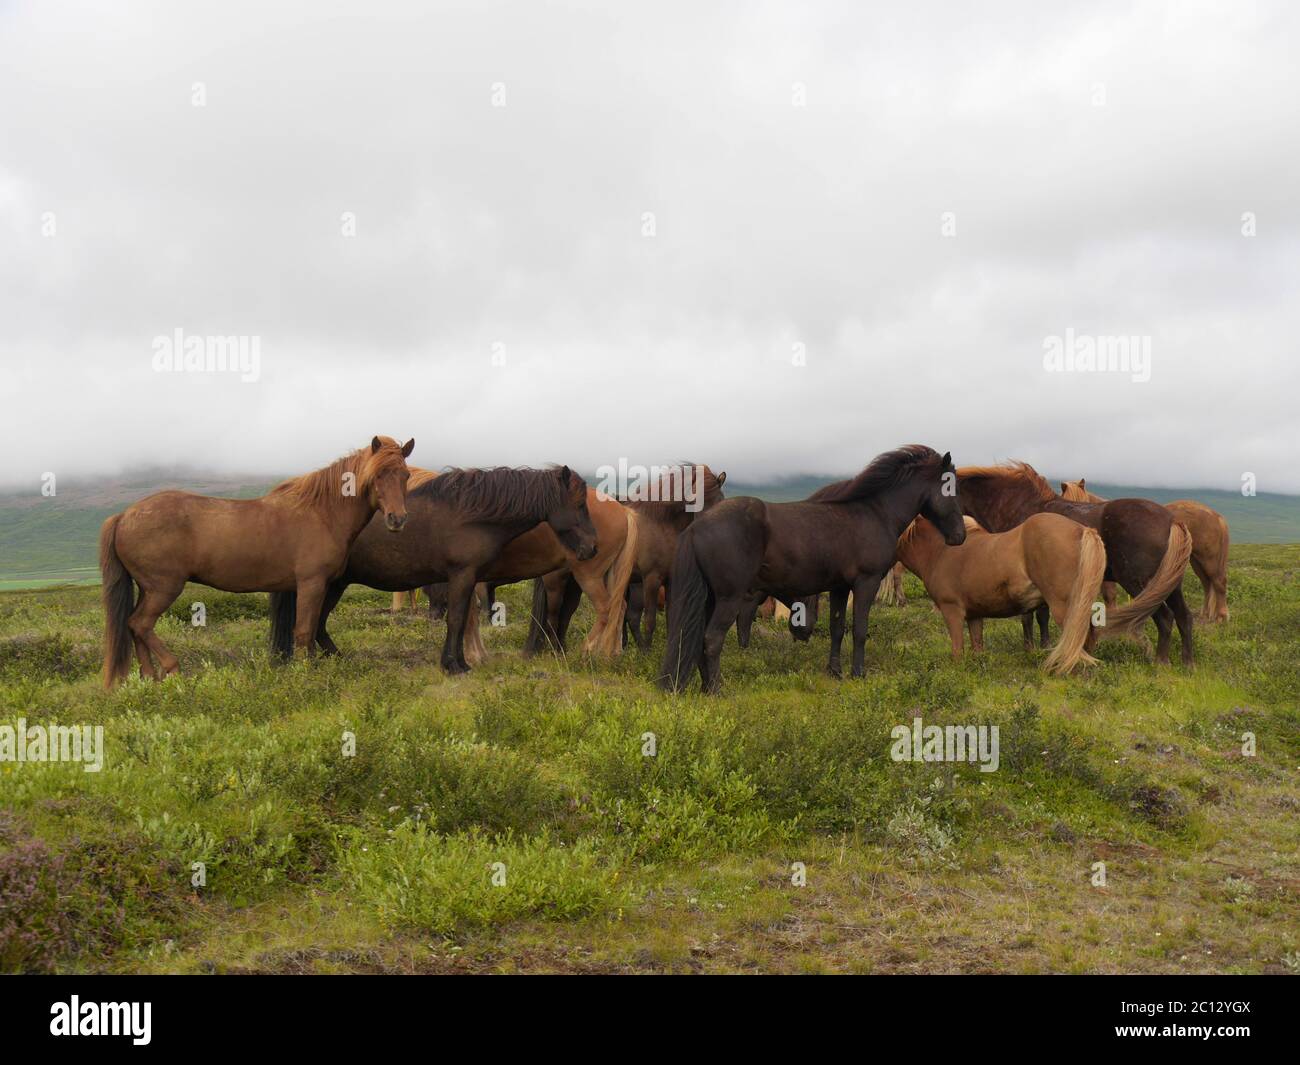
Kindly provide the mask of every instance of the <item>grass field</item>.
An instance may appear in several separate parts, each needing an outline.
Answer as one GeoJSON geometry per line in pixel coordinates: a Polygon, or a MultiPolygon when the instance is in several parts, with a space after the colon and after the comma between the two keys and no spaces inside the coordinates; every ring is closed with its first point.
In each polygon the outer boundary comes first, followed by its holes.
{"type": "Polygon", "coordinates": [[[1018,622],[989,622],[985,656],[952,665],[942,624],[909,576],[910,606],[874,610],[866,680],[836,682],[825,675],[826,621],[809,645],[762,621],[747,652],[727,642],[723,696],[668,698],[651,683],[657,660],[630,653],[614,664],[520,656],[527,586],[504,589],[508,625],[484,630],[494,657],[467,678],[443,677],[423,618],[388,615],[386,595],[352,589],[333,620],[343,658],[273,667],[264,655],[265,599],[190,587],[158,628],[182,661],[183,676],[103,692],[98,683],[100,616],[94,587],[0,592],[0,723],[103,725],[106,754],[101,773],[73,764],[0,763],[0,971],[258,972],[423,971],[1300,972],[1300,546],[1235,546],[1228,625],[1199,631],[1197,670],[1151,667],[1136,644],[1103,644],[1101,666],[1084,678],[1048,679],[1021,649],[1018,622]],[[921,715],[926,724],[989,724],[1000,728],[1000,767],[891,761],[890,729],[921,715]],[[207,627],[189,625],[193,601],[206,604],[207,627]],[[1255,736],[1256,754],[1243,754],[1243,733],[1255,736]]]}

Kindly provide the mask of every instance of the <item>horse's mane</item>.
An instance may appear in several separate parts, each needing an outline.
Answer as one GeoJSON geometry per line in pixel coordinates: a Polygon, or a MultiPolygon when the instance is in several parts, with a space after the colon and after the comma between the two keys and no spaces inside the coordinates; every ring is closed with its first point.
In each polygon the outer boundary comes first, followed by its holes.
{"type": "Polygon", "coordinates": [[[1062,486],[1062,498],[1067,501],[1074,502],[1087,502],[1092,503],[1105,502],[1106,500],[1086,489],[1086,484],[1081,486],[1079,482],[1063,481],[1062,486]]]}
{"type": "Polygon", "coordinates": [[[416,467],[407,467],[410,471],[410,476],[407,488],[408,494],[433,479],[439,476],[438,472],[416,467]]]}
{"type": "Polygon", "coordinates": [[[449,468],[437,474],[429,474],[409,495],[417,494],[433,500],[453,503],[465,519],[490,522],[509,521],[523,517],[548,513],[564,502],[565,487],[555,474],[555,468],[541,470],[524,467],[494,467],[490,468],[449,468]]]}
{"type": "MultiPolygon", "coordinates": [[[[684,461],[668,467],[663,467],[659,486],[661,499],[619,499],[620,503],[631,508],[651,519],[666,519],[685,513],[686,499],[673,499],[673,481],[676,477],[680,482],[686,470],[703,469],[703,509],[708,509],[723,498],[723,493],[716,474],[707,466],[684,461]]],[[[693,486],[698,491],[698,486],[693,486]]]]}
{"type": "Polygon", "coordinates": [[[926,445],[911,444],[880,454],[855,477],[824,486],[810,495],[806,501],[811,502],[834,503],[851,502],[867,498],[901,483],[918,472],[941,473],[942,456],[926,445]]]}
{"type": "Polygon", "coordinates": [[[964,515],[963,520],[967,534],[974,533],[987,534],[988,530],[983,527],[976,519],[968,515],[964,515]]]}
{"type": "Polygon", "coordinates": [[[405,463],[400,444],[391,438],[380,436],[381,448],[377,452],[366,446],[341,457],[325,467],[284,481],[272,488],[268,495],[297,506],[316,507],[325,505],[341,497],[341,486],[344,475],[350,473],[356,477],[356,496],[365,495],[377,477],[388,471],[403,468],[405,463]]]}
{"type": "Polygon", "coordinates": [[[1043,505],[1057,498],[1057,494],[1046,480],[1027,462],[1011,461],[1001,465],[961,467],[957,471],[959,491],[964,506],[979,509],[978,520],[988,528],[1012,528],[1030,514],[1041,510],[1043,505]]]}

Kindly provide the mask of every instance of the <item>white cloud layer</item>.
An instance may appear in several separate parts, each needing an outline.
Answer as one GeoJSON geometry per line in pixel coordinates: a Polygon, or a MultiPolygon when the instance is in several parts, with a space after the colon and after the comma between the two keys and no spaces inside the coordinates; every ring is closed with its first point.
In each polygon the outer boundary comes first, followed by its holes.
{"type": "Polygon", "coordinates": [[[1300,491],[1295,413],[1300,277],[1300,8],[1291,3],[899,3],[547,5],[519,3],[17,3],[0,8],[0,441],[0,485],[37,487],[44,470],[72,478],[165,463],[256,473],[314,468],[378,432],[416,439],[420,465],[700,460],[749,480],[790,473],[850,471],[897,443],[926,442],[968,463],[1023,457],[1049,473],[1125,483],[1235,487],[1249,470],[1263,491],[1300,491]],[[153,371],[153,340],[180,327],[188,334],[260,337],[260,378],[153,371]],[[1044,339],[1067,333],[1150,337],[1151,378],[1044,371],[1044,339]]]}

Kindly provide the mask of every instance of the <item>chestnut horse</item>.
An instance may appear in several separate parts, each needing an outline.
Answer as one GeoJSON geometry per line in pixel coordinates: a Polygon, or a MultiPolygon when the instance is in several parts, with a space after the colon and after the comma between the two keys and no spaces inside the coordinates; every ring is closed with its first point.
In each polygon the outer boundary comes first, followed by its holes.
{"type": "MultiPolygon", "coordinates": [[[[317,642],[326,653],[338,652],[326,629],[327,618],[349,585],[356,583],[386,591],[399,591],[443,581],[448,583],[447,633],[441,655],[441,667],[449,674],[468,672],[464,643],[467,620],[478,612],[470,610],[475,584],[511,540],[544,521],[561,541],[581,559],[591,558],[597,553],[596,532],[588,513],[586,482],[567,467],[542,470],[505,468],[455,469],[439,474],[421,470],[414,473],[406,499],[408,519],[407,534],[395,543],[384,538],[379,524],[372,522],[356,539],[342,574],[330,584],[315,632],[317,642]]],[[[272,647],[282,651],[284,626],[294,612],[291,596],[273,597],[272,647]]]]}
{"type": "Polygon", "coordinates": [[[879,585],[894,563],[898,538],[919,512],[935,521],[951,544],[963,543],[965,532],[951,458],[923,445],[908,445],[878,456],[856,477],[824,487],[802,502],[768,503],[753,497],[730,498],[698,517],[680,537],[673,567],[673,591],[668,604],[667,650],[659,676],[662,687],[680,692],[698,667],[704,692],[717,692],[721,685],[720,657],[725,635],[751,591],[763,591],[785,602],[830,590],[830,653],[827,671],[838,677],[848,592],[854,595],[852,675],[863,676],[868,617],[879,585]]]}
{"type": "Polygon", "coordinates": [[[1191,537],[1184,525],[1175,522],[1167,510],[1152,501],[1140,499],[1123,499],[1099,503],[1073,502],[1062,499],[1032,467],[1020,461],[994,467],[966,467],[957,471],[963,509],[990,532],[1006,532],[1018,526],[1032,514],[1043,512],[1056,513],[1098,530],[1105,546],[1108,563],[1105,579],[1115,581],[1134,598],[1128,604],[1107,611],[1106,635],[1134,634],[1148,618],[1154,621],[1159,633],[1155,660],[1167,665],[1173,624],[1179,628],[1183,665],[1193,665],[1192,618],[1180,588],[1191,549],[1191,537]]]}
{"type": "Polygon", "coordinates": [[[401,446],[391,438],[377,436],[366,446],[315,472],[287,480],[261,498],[245,500],[214,498],[181,491],[163,491],[149,496],[104,521],[99,539],[106,627],[103,677],[109,688],[127,674],[133,645],[142,676],[159,679],[150,655],[156,656],[162,677],[177,671],[179,663],[155,632],[155,623],[191,581],[229,592],[295,592],[303,606],[300,622],[292,633],[293,646],[308,652],[327,584],[342,572],[350,546],[378,511],[383,511],[382,528],[393,533],[402,529],[406,519],[405,497],[409,471],[404,459],[413,451],[414,439],[401,446]],[[142,593],[138,604],[133,600],[136,585],[142,593]]]}
{"type": "MultiPolygon", "coordinates": [[[[1228,621],[1229,616],[1227,597],[1229,542],[1229,528],[1226,520],[1219,512],[1194,500],[1177,500],[1164,505],[1175,520],[1186,525],[1193,541],[1190,563],[1203,587],[1204,598],[1199,620],[1209,623],[1228,621]]],[[[1086,489],[1086,481],[1082,478],[1076,482],[1066,481],[1061,483],[1063,498],[1074,501],[1101,502],[1105,500],[1086,489]]],[[[1107,603],[1114,604],[1113,590],[1107,603]]]]}
{"type": "Polygon", "coordinates": [[[1092,625],[1092,611],[1106,567],[1106,552],[1099,533],[1056,513],[1034,514],[1007,533],[988,533],[967,517],[967,539],[961,546],[948,546],[939,531],[923,517],[918,517],[898,540],[899,561],[921,579],[948,626],[954,660],[961,660],[964,642],[963,624],[969,627],[972,651],[983,651],[982,619],[1019,616],[1046,604],[1063,633],[1042,667],[1052,673],[1065,674],[1082,664],[1097,664],[1089,652],[1097,637],[1092,625]]]}

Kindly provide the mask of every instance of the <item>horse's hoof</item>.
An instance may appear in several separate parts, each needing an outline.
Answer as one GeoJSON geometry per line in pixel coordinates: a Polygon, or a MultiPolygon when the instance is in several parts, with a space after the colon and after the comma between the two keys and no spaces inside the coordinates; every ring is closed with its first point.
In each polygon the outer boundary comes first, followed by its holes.
{"type": "Polygon", "coordinates": [[[842,672],[839,666],[827,666],[827,674],[835,679],[842,679],[842,672]]]}

